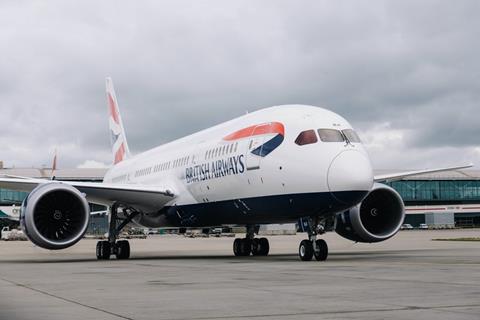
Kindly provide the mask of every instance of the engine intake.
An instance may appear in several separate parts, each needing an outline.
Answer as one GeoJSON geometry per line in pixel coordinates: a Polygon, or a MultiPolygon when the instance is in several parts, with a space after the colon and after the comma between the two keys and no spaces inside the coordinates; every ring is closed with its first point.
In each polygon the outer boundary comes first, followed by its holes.
{"type": "Polygon", "coordinates": [[[31,192],[23,202],[20,217],[22,228],[29,239],[34,243],[40,247],[53,250],[63,249],[72,246],[82,238],[87,229],[89,220],[90,212],[89,206],[83,194],[78,190],[72,186],[66,184],[53,182],[40,185],[31,192]]]}
{"type": "Polygon", "coordinates": [[[340,235],[353,241],[370,243],[383,241],[389,239],[397,233],[403,223],[405,216],[405,211],[403,201],[399,194],[393,189],[385,185],[376,183],[373,189],[359,205],[343,213],[337,215],[335,223],[335,231],[340,235]]]}

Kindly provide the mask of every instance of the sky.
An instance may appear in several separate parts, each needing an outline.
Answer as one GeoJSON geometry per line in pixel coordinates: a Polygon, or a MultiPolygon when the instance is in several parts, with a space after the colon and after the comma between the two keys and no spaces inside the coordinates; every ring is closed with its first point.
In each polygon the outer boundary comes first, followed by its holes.
{"type": "Polygon", "coordinates": [[[106,75],[113,78],[130,148],[134,154],[242,115],[269,106],[295,103],[325,107],[345,117],[359,133],[376,169],[419,169],[468,163],[480,164],[480,1],[312,1],[7,1],[0,2],[0,158],[5,166],[26,167],[50,166],[56,148],[59,168],[110,166],[112,161],[104,83],[106,75]]]}

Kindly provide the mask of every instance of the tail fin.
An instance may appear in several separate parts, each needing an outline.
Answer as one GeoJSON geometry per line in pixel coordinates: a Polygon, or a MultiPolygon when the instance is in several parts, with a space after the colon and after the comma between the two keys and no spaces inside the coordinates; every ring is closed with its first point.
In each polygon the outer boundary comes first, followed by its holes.
{"type": "Polygon", "coordinates": [[[52,165],[51,178],[51,180],[55,180],[55,172],[57,169],[57,149],[55,149],[55,152],[52,165]]]}
{"type": "Polygon", "coordinates": [[[114,158],[114,165],[124,160],[130,156],[130,154],[123,124],[119,109],[118,104],[113,85],[113,81],[110,77],[106,77],[106,88],[107,100],[109,112],[109,126],[111,137],[111,142],[112,150],[114,158]]]}

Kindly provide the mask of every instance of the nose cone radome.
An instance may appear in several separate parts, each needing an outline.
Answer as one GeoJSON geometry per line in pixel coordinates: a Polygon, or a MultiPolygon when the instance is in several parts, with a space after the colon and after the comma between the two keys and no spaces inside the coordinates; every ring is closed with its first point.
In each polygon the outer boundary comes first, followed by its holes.
{"type": "Polygon", "coordinates": [[[370,161],[366,155],[359,151],[351,150],[344,151],[335,157],[330,166],[327,179],[329,190],[336,199],[342,202],[355,204],[362,200],[372,188],[374,179],[373,172],[370,161]]]}

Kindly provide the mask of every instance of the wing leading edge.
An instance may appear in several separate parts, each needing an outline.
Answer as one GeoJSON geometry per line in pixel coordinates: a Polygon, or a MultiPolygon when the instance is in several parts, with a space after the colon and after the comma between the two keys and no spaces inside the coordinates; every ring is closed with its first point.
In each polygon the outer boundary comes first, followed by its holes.
{"type": "Polygon", "coordinates": [[[377,175],[376,174],[374,178],[375,182],[389,182],[397,180],[401,180],[403,178],[416,175],[423,174],[434,173],[439,172],[452,171],[470,168],[473,167],[473,164],[469,164],[469,165],[450,167],[430,169],[411,171],[392,173],[377,175]]]}
{"type": "Polygon", "coordinates": [[[176,197],[174,193],[165,186],[143,185],[124,185],[86,182],[64,181],[55,181],[39,179],[28,179],[21,177],[16,178],[0,178],[0,188],[29,192],[36,188],[38,185],[48,183],[61,183],[73,186],[86,195],[87,201],[105,205],[110,205],[115,202],[120,202],[144,210],[159,210],[176,197]]]}

